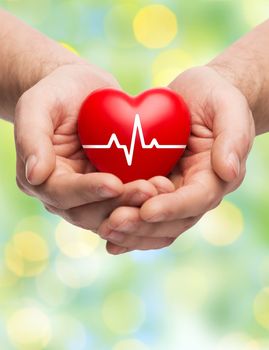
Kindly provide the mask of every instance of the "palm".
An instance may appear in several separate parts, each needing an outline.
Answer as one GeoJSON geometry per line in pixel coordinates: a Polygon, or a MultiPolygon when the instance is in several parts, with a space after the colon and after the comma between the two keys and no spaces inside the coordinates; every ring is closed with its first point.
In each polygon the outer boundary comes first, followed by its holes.
{"type": "Polygon", "coordinates": [[[18,154],[17,161],[17,181],[20,188],[29,195],[36,196],[45,203],[64,208],[82,204],[93,199],[101,199],[91,195],[90,188],[94,193],[99,187],[114,186],[116,180],[115,187],[121,187],[121,183],[110,176],[100,176],[96,177],[93,173],[95,169],[86,157],[81,147],[77,131],[77,121],[81,105],[89,93],[96,89],[108,86],[118,88],[117,82],[109,75],[88,64],[71,64],[58,68],[35,85],[22,96],[17,106],[16,112],[15,125],[16,142],[18,154]],[[24,154],[29,151],[35,153],[38,162],[33,173],[28,174],[28,181],[26,177],[25,160],[30,156],[24,154]],[[27,137],[31,123],[35,125],[31,137],[27,137]],[[31,106],[32,122],[29,123],[29,106],[31,106]],[[34,186],[29,185],[29,176],[31,176],[31,185],[34,177],[34,186]],[[35,115],[41,116],[38,120],[35,115]]]}
{"type": "Polygon", "coordinates": [[[50,102],[52,113],[51,117],[54,131],[52,139],[56,158],[56,163],[55,172],[62,173],[67,172],[85,174],[96,170],[86,157],[81,147],[77,131],[77,121],[80,108],[83,101],[89,93],[96,89],[106,86],[111,86],[118,87],[117,82],[111,77],[95,67],[82,65],[69,65],[61,67],[38,84],[44,85],[46,89],[50,89],[47,94],[52,97],[50,102]]]}
{"type": "Polygon", "coordinates": [[[192,130],[190,138],[188,144],[187,148],[183,156],[172,171],[170,178],[174,184],[176,188],[178,188],[184,185],[188,185],[194,182],[201,182],[204,177],[215,176],[214,172],[211,166],[211,149],[214,141],[213,136],[213,132],[209,128],[202,124],[203,123],[203,119],[199,117],[194,117],[192,121],[192,130]]]}
{"type": "MultiPolygon", "coordinates": [[[[212,164],[213,149],[219,132],[218,108],[229,104],[232,98],[235,104],[241,104],[242,102],[237,91],[233,88],[228,89],[223,83],[219,77],[213,74],[204,68],[193,69],[195,74],[186,72],[172,83],[171,87],[183,95],[190,109],[192,123],[191,130],[191,135],[185,153],[172,172],[170,178],[177,188],[188,185],[192,185],[199,184],[203,186],[207,183],[215,183],[215,188],[218,187],[219,191],[223,190],[222,195],[234,189],[242,182],[244,175],[244,169],[240,172],[239,176],[236,180],[229,183],[224,182],[217,174],[212,164]],[[210,74],[212,74],[212,83],[208,83],[210,74]]],[[[222,161],[223,165],[226,162],[222,161]]]]}
{"type": "Polygon", "coordinates": [[[89,161],[85,155],[82,148],[78,137],[77,130],[77,117],[75,116],[70,118],[66,118],[60,126],[58,126],[54,133],[54,135],[52,140],[55,152],[56,158],[56,166],[55,171],[63,173],[64,172],[86,174],[95,171],[95,169],[89,161]]]}
{"type": "Polygon", "coordinates": [[[254,135],[253,120],[246,101],[241,92],[225,80],[211,68],[205,67],[198,67],[185,72],[170,84],[170,88],[179,93],[185,100],[189,108],[191,116],[191,134],[186,151],[170,175],[170,179],[177,189],[174,193],[161,195],[157,198],[151,199],[141,207],[141,217],[149,221],[158,221],[159,216],[168,220],[176,220],[180,218],[199,217],[207,211],[217,206],[223,196],[238,187],[244,178],[246,158],[251,146],[254,135]]]}

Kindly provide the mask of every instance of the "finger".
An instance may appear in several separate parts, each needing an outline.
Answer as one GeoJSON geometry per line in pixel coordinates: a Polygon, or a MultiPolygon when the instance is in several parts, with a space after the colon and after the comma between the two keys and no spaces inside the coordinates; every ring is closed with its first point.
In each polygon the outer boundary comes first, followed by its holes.
{"type": "Polygon", "coordinates": [[[243,96],[236,91],[225,98],[218,98],[217,101],[213,107],[214,118],[213,123],[214,136],[215,140],[213,144],[212,153],[212,165],[217,174],[225,181],[231,181],[238,177],[240,173],[241,167],[245,165],[246,158],[251,148],[254,137],[254,128],[253,117],[243,96]]]}
{"type": "Polygon", "coordinates": [[[49,209],[51,211],[63,217],[71,223],[86,229],[96,230],[112,211],[118,207],[123,205],[140,206],[148,199],[153,196],[157,194],[155,187],[149,182],[144,180],[136,180],[138,181],[131,182],[124,185],[122,194],[119,197],[94,203],[68,209],[69,210],[61,210],[57,208],[51,206],[46,203],[45,204],[49,209]]]}
{"type": "Polygon", "coordinates": [[[21,97],[16,107],[15,117],[14,121],[16,146],[17,153],[24,163],[26,177],[31,185],[38,185],[45,181],[55,168],[55,154],[52,143],[53,127],[50,115],[50,111],[44,97],[39,95],[33,96],[32,93],[28,92],[21,97]]]}
{"type": "Polygon", "coordinates": [[[50,176],[48,180],[41,185],[37,186],[33,186],[26,180],[21,159],[17,157],[17,185],[22,191],[29,195],[34,196],[49,205],[59,209],[67,209],[78,206],[119,196],[123,191],[123,184],[117,177],[111,174],[103,173],[89,173],[84,175],[70,172],[59,175],[58,176],[56,171],[50,176]]]}
{"type": "Polygon", "coordinates": [[[85,204],[93,203],[101,201],[105,199],[116,197],[120,195],[123,191],[123,184],[116,176],[106,173],[90,173],[85,175],[74,173],[67,173],[69,174],[57,175],[53,175],[43,184],[37,187],[37,196],[43,201],[60,209],[68,209],[81,206],[85,204]]]}
{"type": "Polygon", "coordinates": [[[134,237],[129,237],[129,241],[127,245],[125,246],[120,246],[112,242],[108,241],[106,245],[106,250],[107,248],[108,253],[115,255],[121,254],[132,250],[145,250],[160,249],[168,246],[172,244],[174,240],[169,238],[161,238],[157,239],[149,238],[138,237],[140,238],[134,237]]]}
{"type": "Polygon", "coordinates": [[[139,208],[120,207],[113,211],[113,212],[108,219],[103,222],[97,231],[103,239],[111,240],[115,243],[125,246],[130,236],[154,238],[176,238],[195,224],[201,217],[193,217],[185,219],[172,221],[169,222],[153,223],[146,222],[140,218],[139,208]]]}
{"type": "Polygon", "coordinates": [[[172,193],[166,194],[161,194],[152,198],[145,202],[141,208],[140,214],[142,219],[149,222],[154,222],[171,221],[191,217],[199,216],[216,207],[227,191],[227,184],[218,178],[216,174],[212,171],[205,171],[199,173],[197,177],[192,179],[192,182],[181,187],[172,193]]]}
{"type": "Polygon", "coordinates": [[[161,193],[166,193],[173,192],[175,189],[175,187],[173,183],[167,178],[163,176],[155,176],[148,180],[149,181],[155,186],[158,191],[159,195],[161,193]]]}

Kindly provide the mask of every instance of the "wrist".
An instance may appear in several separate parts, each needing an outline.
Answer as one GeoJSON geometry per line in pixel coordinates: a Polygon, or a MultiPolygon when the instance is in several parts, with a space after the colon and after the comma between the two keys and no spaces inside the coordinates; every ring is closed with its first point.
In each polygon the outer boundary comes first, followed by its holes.
{"type": "MultiPolygon", "coordinates": [[[[9,98],[13,100],[9,102],[10,109],[9,110],[9,114],[12,120],[14,116],[17,103],[22,95],[36,84],[41,80],[50,74],[58,68],[63,66],[70,65],[84,65],[89,64],[88,62],[75,55],[63,48],[63,50],[68,52],[66,54],[60,55],[51,56],[50,60],[47,58],[41,59],[37,59],[34,65],[32,65],[31,70],[27,69],[23,71],[20,69],[17,70],[17,74],[14,74],[14,84],[11,88],[12,93],[9,98]]],[[[19,64],[18,67],[22,67],[19,64]]]]}
{"type": "MultiPolygon", "coordinates": [[[[21,95],[32,87],[41,80],[50,74],[58,68],[62,66],[69,65],[74,65],[72,64],[79,65],[88,64],[88,62],[79,57],[74,54],[67,52],[66,55],[56,56],[49,59],[47,58],[38,60],[35,64],[35,66],[30,72],[26,72],[19,75],[17,79],[18,86],[16,90],[17,94],[16,98],[19,99],[21,95]]],[[[63,50],[67,50],[63,48],[63,50]]]]}
{"type": "Polygon", "coordinates": [[[262,74],[260,73],[260,69],[256,66],[251,68],[242,66],[237,69],[237,67],[233,65],[229,65],[229,62],[214,60],[206,65],[213,69],[230,83],[234,86],[244,95],[248,102],[250,110],[254,113],[256,111],[263,83],[262,74]]]}
{"type": "Polygon", "coordinates": [[[264,73],[262,65],[253,58],[249,57],[244,60],[235,56],[232,59],[224,54],[223,57],[217,58],[208,63],[207,66],[213,69],[226,80],[240,91],[246,99],[253,116],[256,131],[256,135],[260,134],[266,131],[266,125],[264,125],[264,118],[261,118],[261,113],[262,99],[264,87],[264,73]]]}
{"type": "MultiPolygon", "coordinates": [[[[20,61],[13,65],[15,69],[9,71],[9,75],[6,79],[6,84],[2,94],[0,97],[1,109],[1,117],[12,122],[14,117],[16,105],[22,95],[41,80],[58,68],[67,65],[85,65],[90,63],[72,54],[71,55],[67,54],[66,56],[56,57],[49,59],[35,59],[35,63],[31,65],[20,56],[20,61]]],[[[0,82],[1,84],[1,77],[0,82]]]]}
{"type": "Polygon", "coordinates": [[[12,121],[14,114],[16,104],[22,94],[51,72],[60,66],[66,64],[80,64],[83,60],[53,40],[34,29],[30,27],[25,23],[7,12],[0,9],[0,16],[1,28],[0,32],[1,46],[1,50],[0,65],[1,69],[0,80],[0,116],[6,119],[12,121]]]}

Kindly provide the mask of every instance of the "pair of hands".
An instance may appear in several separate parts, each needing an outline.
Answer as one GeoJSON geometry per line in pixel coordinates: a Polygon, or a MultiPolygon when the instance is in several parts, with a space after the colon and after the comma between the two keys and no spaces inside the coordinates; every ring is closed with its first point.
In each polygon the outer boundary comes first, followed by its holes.
{"type": "Polygon", "coordinates": [[[190,109],[192,121],[192,131],[186,152],[168,178],[158,176],[148,180],[140,180],[124,184],[112,174],[98,173],[85,156],[77,135],[77,117],[82,102],[90,92],[98,88],[110,87],[119,88],[118,84],[112,76],[88,64],[72,64],[59,67],[23,94],[17,104],[15,115],[15,135],[17,155],[17,181],[19,188],[27,194],[39,198],[50,212],[60,215],[73,224],[96,232],[107,241],[107,250],[114,255],[137,249],[156,249],[170,245],[180,234],[192,226],[209,210],[217,206],[225,195],[238,187],[244,178],[246,162],[255,134],[253,118],[246,99],[240,91],[214,69],[208,66],[190,69],[176,78],[169,87],[182,95],[190,109]]]}

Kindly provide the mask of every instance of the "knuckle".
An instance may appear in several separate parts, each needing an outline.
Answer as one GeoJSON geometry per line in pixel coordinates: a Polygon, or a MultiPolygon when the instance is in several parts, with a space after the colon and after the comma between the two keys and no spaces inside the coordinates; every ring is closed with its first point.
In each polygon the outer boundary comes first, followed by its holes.
{"type": "Polygon", "coordinates": [[[110,226],[116,229],[117,228],[119,228],[125,224],[131,223],[130,222],[130,220],[125,210],[125,208],[118,208],[111,214],[109,218],[109,222],[110,226]]]}
{"type": "Polygon", "coordinates": [[[135,186],[134,190],[136,190],[140,192],[142,192],[148,190],[149,186],[149,183],[146,181],[142,179],[138,180],[135,181],[135,186]]]}

